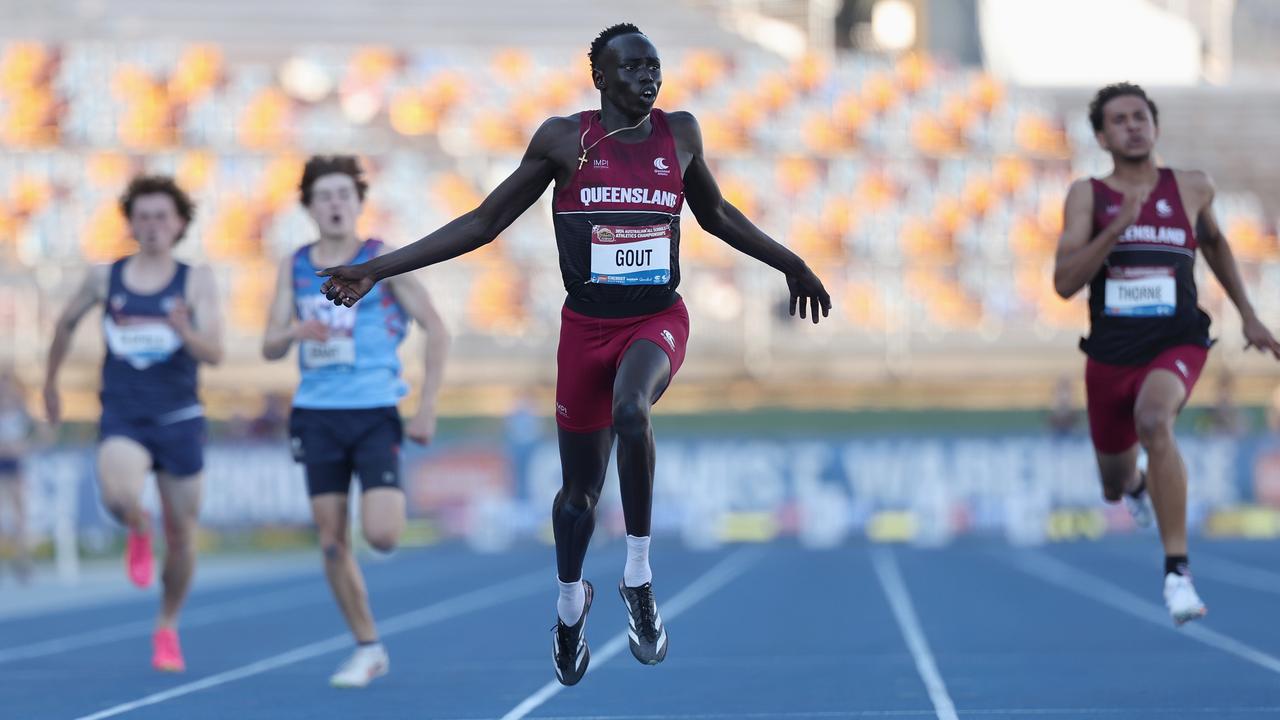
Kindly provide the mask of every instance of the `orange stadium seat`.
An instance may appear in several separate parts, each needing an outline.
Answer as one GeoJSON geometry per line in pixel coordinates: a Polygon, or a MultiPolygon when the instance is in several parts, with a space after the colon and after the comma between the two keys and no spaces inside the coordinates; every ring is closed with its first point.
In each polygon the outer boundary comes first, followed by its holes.
{"type": "Polygon", "coordinates": [[[266,88],[257,93],[240,114],[237,126],[239,139],[245,147],[253,149],[272,149],[286,146],[291,140],[290,129],[293,123],[293,109],[291,101],[282,91],[276,88],[266,88]]]}
{"type": "Polygon", "coordinates": [[[86,262],[95,263],[109,262],[134,251],[134,246],[131,240],[128,226],[114,198],[100,202],[87,219],[80,233],[82,254],[86,262]]]}
{"type": "Polygon", "coordinates": [[[221,50],[216,46],[208,44],[195,44],[187,47],[176,64],[168,82],[169,95],[175,103],[186,105],[201,99],[213,92],[217,84],[221,81],[224,68],[224,59],[221,50]]]}

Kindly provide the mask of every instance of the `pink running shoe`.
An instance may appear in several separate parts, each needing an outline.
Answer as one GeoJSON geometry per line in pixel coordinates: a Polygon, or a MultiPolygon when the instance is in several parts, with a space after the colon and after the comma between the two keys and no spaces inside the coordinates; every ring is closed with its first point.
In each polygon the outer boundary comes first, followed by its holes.
{"type": "Polygon", "coordinates": [[[131,582],[139,588],[146,588],[151,585],[153,577],[153,553],[150,533],[140,533],[130,530],[127,537],[126,554],[126,562],[127,574],[131,582]]]}
{"type": "Polygon", "coordinates": [[[176,629],[172,628],[162,628],[155,631],[153,638],[153,657],[152,664],[155,669],[162,672],[184,672],[186,668],[182,654],[176,629]]]}

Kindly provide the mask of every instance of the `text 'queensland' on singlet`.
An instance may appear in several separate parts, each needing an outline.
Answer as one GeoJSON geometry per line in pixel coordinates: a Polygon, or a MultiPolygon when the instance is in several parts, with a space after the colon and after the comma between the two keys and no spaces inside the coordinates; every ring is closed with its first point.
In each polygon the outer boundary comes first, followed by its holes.
{"type": "MultiPolygon", "coordinates": [[[[1110,364],[1137,365],[1149,362],[1167,348],[1187,344],[1209,347],[1209,317],[1199,306],[1194,275],[1197,244],[1192,224],[1184,208],[1173,169],[1160,168],[1158,182],[1141,209],[1138,220],[1125,230],[1090,285],[1089,303],[1091,327],[1089,336],[1081,340],[1080,348],[1093,359],[1110,364]]],[[[1097,179],[1091,179],[1094,196],[1093,237],[1112,222],[1124,201],[1124,195],[1097,179]]]]}
{"type": "MultiPolygon", "coordinates": [[[[293,402],[294,407],[310,409],[363,409],[395,406],[408,389],[401,377],[397,351],[406,334],[406,315],[385,283],[378,284],[353,307],[332,304],[319,290],[325,279],[318,276],[310,255],[313,243],[298,249],[293,257],[292,272],[296,316],[302,321],[318,320],[328,328],[328,338],[323,341],[299,341],[298,352],[301,380],[293,402]]],[[[363,263],[377,256],[382,243],[374,238],[366,241],[348,264],[363,263]]]]}
{"type": "Polygon", "coordinates": [[[179,262],[170,283],[155,293],[138,293],[127,288],[122,277],[127,258],[122,258],[111,265],[103,321],[103,331],[106,349],[102,373],[101,401],[104,414],[140,419],[151,418],[162,425],[202,416],[197,391],[198,362],[185,348],[181,338],[168,321],[168,315],[175,304],[184,300],[190,266],[179,262]]]}
{"type": "MultiPolygon", "coordinates": [[[[651,114],[651,135],[639,143],[626,143],[610,138],[591,148],[582,167],[575,170],[569,182],[556,192],[553,203],[554,225],[562,274],[568,297],[565,304],[575,312],[594,317],[628,317],[662,312],[676,302],[679,279],[679,222],[684,189],[676,146],[664,112],[654,109],[651,114]]],[[[579,134],[586,133],[582,145],[589,146],[606,134],[596,111],[581,112],[579,134]]]]}

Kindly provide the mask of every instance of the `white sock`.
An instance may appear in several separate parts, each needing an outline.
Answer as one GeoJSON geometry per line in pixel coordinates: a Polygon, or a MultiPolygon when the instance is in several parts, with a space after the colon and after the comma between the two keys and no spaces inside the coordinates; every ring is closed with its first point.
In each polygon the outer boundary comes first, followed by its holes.
{"type": "Polygon", "coordinates": [[[559,587],[559,597],[557,603],[557,612],[561,621],[570,626],[575,625],[581,618],[585,605],[585,590],[581,580],[566,583],[561,581],[557,578],[559,587]]]}
{"type": "Polygon", "coordinates": [[[628,587],[638,587],[652,581],[652,573],[648,558],[649,553],[650,537],[638,537],[627,535],[626,539],[627,547],[627,557],[624,572],[624,584],[628,587]]]}

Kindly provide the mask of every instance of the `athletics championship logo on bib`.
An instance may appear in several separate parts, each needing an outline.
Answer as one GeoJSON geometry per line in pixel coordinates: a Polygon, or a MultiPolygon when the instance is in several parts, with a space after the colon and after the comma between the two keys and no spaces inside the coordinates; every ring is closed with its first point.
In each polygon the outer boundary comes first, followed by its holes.
{"type": "Polygon", "coordinates": [[[591,256],[591,282],[599,284],[638,285],[666,285],[670,280],[670,250],[672,234],[670,224],[638,226],[613,226],[597,225],[592,227],[591,256]]]}

